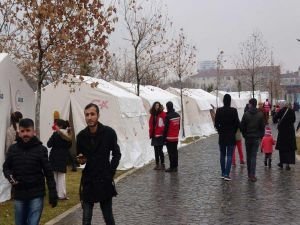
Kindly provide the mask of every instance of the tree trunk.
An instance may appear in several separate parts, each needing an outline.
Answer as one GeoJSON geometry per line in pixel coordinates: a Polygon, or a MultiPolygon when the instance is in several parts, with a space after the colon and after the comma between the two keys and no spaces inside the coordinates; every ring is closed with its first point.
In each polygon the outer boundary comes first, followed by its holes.
{"type": "Polygon", "coordinates": [[[138,97],[140,94],[140,79],[138,65],[138,59],[137,52],[137,48],[135,48],[135,69],[137,84],[137,93],[136,93],[138,97]]]}
{"type": "Polygon", "coordinates": [[[41,82],[38,82],[37,93],[36,103],[35,112],[35,124],[36,136],[39,137],[40,137],[40,114],[41,98],[41,90],[42,90],[41,86],[41,82]]]}
{"type": "Polygon", "coordinates": [[[184,120],[185,122],[184,118],[184,114],[183,99],[183,92],[181,77],[180,78],[180,96],[181,104],[182,120],[182,137],[185,137],[185,133],[184,120]]]}
{"type": "Polygon", "coordinates": [[[254,79],[254,75],[253,73],[251,78],[252,80],[252,97],[255,98],[255,86],[254,79]]]}

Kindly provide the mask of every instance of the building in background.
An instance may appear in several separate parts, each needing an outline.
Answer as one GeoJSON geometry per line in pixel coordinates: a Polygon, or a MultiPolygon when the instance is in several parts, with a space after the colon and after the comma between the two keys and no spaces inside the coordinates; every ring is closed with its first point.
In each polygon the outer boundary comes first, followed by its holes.
{"type": "Polygon", "coordinates": [[[203,60],[205,61],[200,61],[198,67],[198,71],[216,70],[217,67],[216,62],[217,61],[211,60],[203,60]]]}

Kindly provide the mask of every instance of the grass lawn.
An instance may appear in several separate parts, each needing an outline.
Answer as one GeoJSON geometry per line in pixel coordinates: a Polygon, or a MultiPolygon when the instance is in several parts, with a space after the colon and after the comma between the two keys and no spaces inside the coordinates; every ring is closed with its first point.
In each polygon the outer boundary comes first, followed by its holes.
{"type": "MultiPolygon", "coordinates": [[[[61,214],[72,207],[79,203],[79,188],[81,173],[81,169],[78,169],[77,172],[71,172],[70,168],[69,167],[66,177],[67,194],[70,199],[68,200],[58,201],[58,203],[57,207],[53,208],[49,205],[48,200],[48,196],[45,197],[44,206],[44,208],[40,224],[44,224],[50,220],[61,214]]],[[[8,202],[0,203],[0,225],[14,225],[14,218],[13,201],[6,201],[8,202]]],[[[127,171],[117,171],[116,176],[114,177],[116,177],[122,174],[127,171]]]]}

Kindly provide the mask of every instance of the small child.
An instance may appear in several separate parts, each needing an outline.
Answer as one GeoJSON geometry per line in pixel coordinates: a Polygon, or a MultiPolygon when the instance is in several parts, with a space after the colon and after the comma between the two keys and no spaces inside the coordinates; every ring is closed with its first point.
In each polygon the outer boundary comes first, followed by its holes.
{"type": "Polygon", "coordinates": [[[267,166],[270,168],[271,168],[272,155],[273,149],[273,145],[275,145],[275,141],[272,136],[272,132],[269,126],[266,126],[265,130],[265,134],[262,140],[261,145],[261,150],[265,155],[265,157],[264,164],[266,168],[267,166]]]}
{"type": "Polygon", "coordinates": [[[234,148],[232,160],[232,166],[236,166],[236,161],[235,152],[236,148],[238,151],[240,162],[241,165],[245,164],[244,159],[242,145],[242,136],[239,128],[236,133],[236,144],[234,148]]]}

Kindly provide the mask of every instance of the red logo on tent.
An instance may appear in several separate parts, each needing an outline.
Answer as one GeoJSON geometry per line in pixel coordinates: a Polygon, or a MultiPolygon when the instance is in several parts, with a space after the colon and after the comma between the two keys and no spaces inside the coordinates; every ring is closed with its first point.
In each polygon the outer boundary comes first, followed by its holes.
{"type": "Polygon", "coordinates": [[[106,100],[98,100],[96,99],[91,102],[99,106],[100,109],[108,109],[108,101],[106,100]]]}

